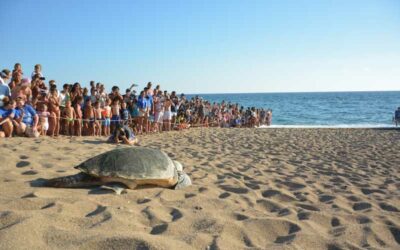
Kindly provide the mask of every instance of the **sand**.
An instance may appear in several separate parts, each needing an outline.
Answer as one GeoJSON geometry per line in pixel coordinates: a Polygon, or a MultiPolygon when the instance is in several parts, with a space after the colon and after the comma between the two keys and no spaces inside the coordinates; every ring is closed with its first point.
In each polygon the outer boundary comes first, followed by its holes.
{"type": "Polygon", "coordinates": [[[182,132],[173,132],[141,137],[141,145],[161,149],[183,163],[194,184],[186,189],[176,191],[162,188],[147,188],[136,190],[129,190],[127,194],[117,195],[98,188],[84,189],[57,189],[31,186],[33,180],[77,173],[73,166],[94,155],[118,147],[104,142],[104,138],[85,137],[79,138],[62,137],[57,139],[45,138],[34,139],[22,138],[0,139],[0,249],[252,249],[400,249],[400,131],[392,130],[355,129],[192,129],[182,132]]]}

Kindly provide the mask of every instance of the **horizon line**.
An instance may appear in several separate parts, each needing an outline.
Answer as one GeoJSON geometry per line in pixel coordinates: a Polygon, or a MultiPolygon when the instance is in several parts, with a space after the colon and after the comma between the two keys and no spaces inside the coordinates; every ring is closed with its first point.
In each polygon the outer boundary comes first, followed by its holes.
{"type": "Polygon", "coordinates": [[[359,90],[345,91],[339,90],[337,91],[285,91],[262,92],[228,92],[198,93],[183,93],[186,95],[209,95],[228,94],[297,94],[318,93],[358,93],[379,92],[400,92],[400,90],[359,90]]]}

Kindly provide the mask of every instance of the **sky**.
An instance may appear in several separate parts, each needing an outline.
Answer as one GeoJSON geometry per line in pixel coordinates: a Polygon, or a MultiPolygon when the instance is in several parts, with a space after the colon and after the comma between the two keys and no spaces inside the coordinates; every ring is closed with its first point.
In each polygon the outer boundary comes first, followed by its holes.
{"type": "Polygon", "coordinates": [[[171,0],[119,1],[88,0],[84,1],[2,0],[2,10],[0,14],[0,25],[2,29],[0,68],[12,68],[17,61],[22,64],[25,75],[30,76],[35,64],[42,63],[45,79],[55,79],[58,85],[77,82],[86,87],[91,80],[105,84],[108,89],[115,84],[124,89],[136,82],[140,89],[149,81],[165,90],[187,93],[239,93],[274,92],[344,91],[400,90],[400,0],[308,0],[247,0],[189,0],[175,1],[171,0]]]}

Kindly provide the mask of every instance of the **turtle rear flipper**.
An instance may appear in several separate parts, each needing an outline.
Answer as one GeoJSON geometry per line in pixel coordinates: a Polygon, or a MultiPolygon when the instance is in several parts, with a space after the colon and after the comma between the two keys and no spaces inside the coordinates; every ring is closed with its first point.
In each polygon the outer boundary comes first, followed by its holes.
{"type": "Polygon", "coordinates": [[[95,177],[87,174],[85,173],[78,173],[78,174],[67,176],[57,178],[49,179],[45,181],[44,180],[43,186],[47,187],[66,188],[76,188],[87,187],[95,185],[99,185],[103,184],[103,183],[100,178],[95,177]]]}

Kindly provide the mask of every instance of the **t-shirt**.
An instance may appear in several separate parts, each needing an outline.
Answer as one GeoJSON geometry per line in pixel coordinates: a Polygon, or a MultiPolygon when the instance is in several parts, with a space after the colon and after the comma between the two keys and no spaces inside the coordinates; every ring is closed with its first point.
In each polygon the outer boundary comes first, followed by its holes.
{"type": "Polygon", "coordinates": [[[140,97],[139,98],[137,104],[140,110],[141,109],[147,109],[145,108],[149,107],[148,103],[146,98],[140,97]]]}
{"type": "Polygon", "coordinates": [[[15,109],[11,109],[7,110],[7,109],[0,108],[0,118],[4,118],[3,119],[8,117],[13,114],[15,115],[15,109]]]}
{"type": "MultiPolygon", "coordinates": [[[[132,130],[129,126],[125,125],[122,127],[123,131],[122,133],[119,133],[119,140],[122,140],[122,137],[125,136],[128,140],[132,140],[136,137],[135,136],[132,130]]],[[[117,136],[118,129],[119,128],[115,129],[113,133],[109,139],[109,141],[113,141],[116,136],[117,136]]]]}
{"type": "Polygon", "coordinates": [[[129,118],[129,113],[128,109],[121,109],[121,116],[122,120],[128,120],[129,118]]]}
{"type": "Polygon", "coordinates": [[[4,81],[0,76],[0,107],[4,106],[3,105],[2,99],[7,96],[9,97],[11,93],[9,86],[7,84],[6,85],[4,81]]]}
{"type": "Polygon", "coordinates": [[[395,113],[395,119],[400,119],[400,110],[396,110],[395,113]]]}
{"type": "Polygon", "coordinates": [[[22,116],[22,122],[26,124],[27,125],[33,126],[34,118],[35,115],[37,115],[36,111],[33,108],[33,107],[27,104],[26,103],[22,109],[17,108],[15,113],[15,117],[18,118],[22,116]]]}

